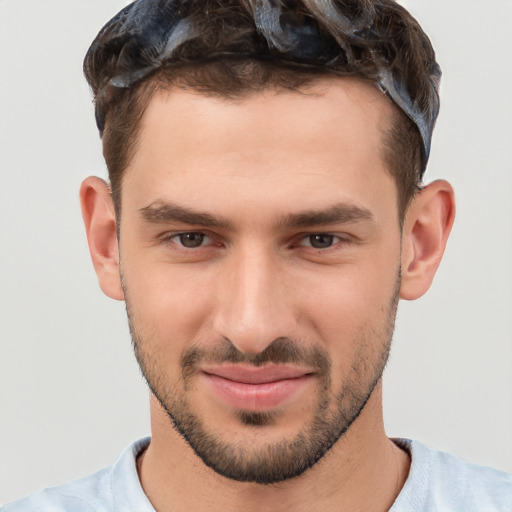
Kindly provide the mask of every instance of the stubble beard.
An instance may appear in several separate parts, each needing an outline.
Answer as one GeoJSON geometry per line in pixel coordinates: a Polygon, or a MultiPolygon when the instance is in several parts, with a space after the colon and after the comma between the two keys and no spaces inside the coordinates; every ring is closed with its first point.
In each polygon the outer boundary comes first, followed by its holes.
{"type": "MultiPolygon", "coordinates": [[[[132,309],[125,288],[126,306],[135,355],[143,375],[151,391],[166,412],[174,429],[181,435],[203,463],[222,476],[236,481],[272,484],[300,476],[319,461],[348,430],[361,413],[381,378],[389,355],[399,297],[400,279],[398,275],[392,299],[389,303],[387,316],[382,325],[368,327],[353,344],[357,348],[349,373],[345,375],[339,392],[334,394],[332,388],[331,364],[329,354],[321,347],[306,348],[298,341],[285,338],[276,339],[260,354],[243,354],[228,340],[223,340],[213,349],[205,350],[194,346],[183,353],[180,360],[182,388],[173,387],[160,357],[146,348],[152,345],[150,340],[142,338],[137,330],[132,309]],[[249,435],[246,445],[228,442],[210,428],[189,403],[187,393],[198,366],[206,362],[211,363],[233,362],[257,365],[298,363],[314,369],[317,382],[317,402],[312,418],[295,437],[264,444],[255,449],[249,435]]],[[[278,422],[279,413],[237,411],[236,416],[242,428],[263,429],[278,422]]]]}

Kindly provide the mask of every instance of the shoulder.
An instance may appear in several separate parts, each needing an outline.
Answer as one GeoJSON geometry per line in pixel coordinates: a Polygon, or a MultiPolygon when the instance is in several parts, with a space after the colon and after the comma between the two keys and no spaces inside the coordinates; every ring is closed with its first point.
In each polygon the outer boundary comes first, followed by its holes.
{"type": "Polygon", "coordinates": [[[432,510],[441,511],[465,511],[508,512],[512,511],[512,475],[487,467],[467,463],[449,454],[443,452],[432,450],[417,441],[403,440],[394,440],[401,446],[410,452],[412,461],[409,476],[405,485],[396,502],[396,511],[403,510],[397,505],[406,504],[416,504],[414,510],[428,511],[432,510]]]}
{"type": "Polygon", "coordinates": [[[84,478],[59,486],[45,489],[0,508],[0,512],[105,512],[130,510],[131,505],[135,505],[138,512],[153,511],[143,492],[137,475],[136,460],[138,454],[148,446],[150,439],[146,438],[133,443],[126,449],[116,463],[84,478]]]}
{"type": "Polygon", "coordinates": [[[38,512],[62,512],[66,511],[81,512],[102,512],[113,509],[106,508],[107,504],[112,502],[111,487],[109,483],[111,471],[111,467],[107,467],[92,475],[64,485],[45,489],[0,508],[0,512],[19,512],[23,511],[38,512]]]}

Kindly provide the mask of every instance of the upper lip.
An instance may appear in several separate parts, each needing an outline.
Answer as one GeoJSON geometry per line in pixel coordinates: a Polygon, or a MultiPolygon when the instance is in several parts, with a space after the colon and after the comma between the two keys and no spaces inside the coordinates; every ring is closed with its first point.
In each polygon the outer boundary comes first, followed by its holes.
{"type": "Polygon", "coordinates": [[[233,364],[227,365],[207,365],[200,367],[204,373],[224,378],[236,382],[251,384],[262,384],[274,382],[281,380],[288,379],[298,378],[312,373],[311,370],[294,366],[267,365],[258,367],[249,365],[233,364]]]}

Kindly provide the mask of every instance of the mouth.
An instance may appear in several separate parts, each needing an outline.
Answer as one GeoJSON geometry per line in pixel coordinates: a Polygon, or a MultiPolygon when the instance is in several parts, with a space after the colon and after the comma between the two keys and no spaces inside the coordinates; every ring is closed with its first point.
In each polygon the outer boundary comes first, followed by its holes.
{"type": "Polygon", "coordinates": [[[251,412],[268,411],[282,405],[300,392],[314,377],[313,373],[309,369],[292,366],[284,366],[272,365],[261,367],[257,367],[245,365],[219,365],[201,367],[201,375],[217,399],[237,409],[251,412]]]}

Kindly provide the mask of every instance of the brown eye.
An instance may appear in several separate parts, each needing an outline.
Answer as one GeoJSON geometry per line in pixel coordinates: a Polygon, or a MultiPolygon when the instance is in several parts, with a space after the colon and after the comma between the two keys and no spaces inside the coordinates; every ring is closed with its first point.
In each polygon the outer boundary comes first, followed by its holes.
{"type": "Polygon", "coordinates": [[[203,243],[206,237],[205,233],[192,232],[188,233],[183,233],[178,235],[180,244],[187,248],[195,248],[200,247],[203,243]]]}
{"type": "Polygon", "coordinates": [[[316,234],[308,236],[309,245],[314,248],[318,249],[322,249],[331,247],[335,242],[336,237],[334,235],[326,234],[316,234]]]}

